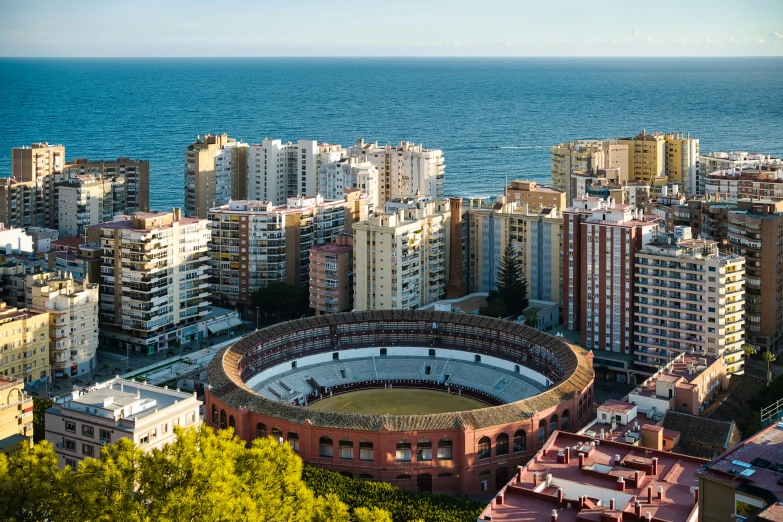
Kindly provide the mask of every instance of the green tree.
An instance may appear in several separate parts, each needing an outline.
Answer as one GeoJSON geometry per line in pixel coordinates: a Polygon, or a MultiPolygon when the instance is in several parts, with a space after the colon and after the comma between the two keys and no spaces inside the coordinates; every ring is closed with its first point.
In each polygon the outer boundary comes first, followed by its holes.
{"type": "Polygon", "coordinates": [[[526,311],[524,315],[524,325],[535,328],[538,326],[538,318],[537,314],[538,310],[531,308],[526,311]]]}
{"type": "Polygon", "coordinates": [[[52,399],[41,399],[33,397],[33,438],[34,442],[39,442],[45,440],[45,410],[52,406],[52,399]]]}
{"type": "Polygon", "coordinates": [[[758,350],[752,346],[746,343],[743,347],[744,353],[744,357],[745,359],[749,359],[754,355],[758,353],[758,350]]]}
{"type": "Polygon", "coordinates": [[[525,274],[517,257],[513,246],[509,243],[505,248],[494,289],[489,292],[486,305],[479,310],[480,314],[494,317],[519,316],[528,306],[527,291],[527,283],[525,274]]]}
{"type": "Polygon", "coordinates": [[[776,360],[776,356],[768,349],[762,354],[762,359],[765,361],[767,370],[766,372],[768,385],[772,380],[770,369],[771,363],[776,360]]]}
{"type": "Polygon", "coordinates": [[[252,294],[251,299],[253,308],[258,308],[260,312],[266,315],[274,315],[278,321],[282,319],[298,318],[311,313],[309,306],[309,288],[306,286],[296,286],[283,281],[270,282],[265,288],[262,288],[252,294]]]}
{"type": "Polygon", "coordinates": [[[479,312],[480,315],[492,317],[503,318],[509,316],[507,304],[497,296],[497,294],[494,290],[489,293],[486,305],[480,307],[479,312]]]}

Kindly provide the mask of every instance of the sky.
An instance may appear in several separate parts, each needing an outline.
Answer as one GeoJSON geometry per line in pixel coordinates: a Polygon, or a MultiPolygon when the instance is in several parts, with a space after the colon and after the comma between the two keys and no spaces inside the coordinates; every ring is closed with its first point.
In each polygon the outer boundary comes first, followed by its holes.
{"type": "Polygon", "coordinates": [[[649,0],[645,2],[628,2],[557,0],[399,0],[388,2],[362,2],[342,0],[247,0],[240,2],[233,0],[132,0],[0,0],[0,57],[205,57],[230,56],[682,56],[783,56],[783,0],[649,0]]]}

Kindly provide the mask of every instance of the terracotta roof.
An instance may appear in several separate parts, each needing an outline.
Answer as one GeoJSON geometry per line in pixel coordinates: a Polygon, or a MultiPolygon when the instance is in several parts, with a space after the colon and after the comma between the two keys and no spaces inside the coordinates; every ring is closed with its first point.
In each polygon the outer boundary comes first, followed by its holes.
{"type": "Polygon", "coordinates": [[[432,430],[458,428],[464,425],[475,429],[514,422],[532,417],[535,413],[557,405],[587,388],[594,379],[594,373],[585,351],[562,340],[518,323],[480,316],[431,311],[383,310],[324,315],[281,323],[271,326],[222,349],[214,358],[206,370],[211,395],[233,408],[248,407],[251,411],[301,424],[309,420],[313,426],[379,431],[384,428],[391,431],[432,430]],[[545,346],[559,359],[564,374],[559,382],[541,394],[513,403],[468,411],[421,415],[371,415],[322,411],[264,398],[249,388],[242,379],[239,368],[243,356],[254,351],[259,344],[309,328],[367,322],[399,322],[404,321],[422,321],[427,323],[456,324],[488,328],[527,340],[540,346],[545,346]]]}
{"type": "Polygon", "coordinates": [[[636,406],[628,402],[619,400],[612,399],[608,399],[601,404],[598,408],[600,410],[614,412],[629,412],[633,410],[636,406]]]}

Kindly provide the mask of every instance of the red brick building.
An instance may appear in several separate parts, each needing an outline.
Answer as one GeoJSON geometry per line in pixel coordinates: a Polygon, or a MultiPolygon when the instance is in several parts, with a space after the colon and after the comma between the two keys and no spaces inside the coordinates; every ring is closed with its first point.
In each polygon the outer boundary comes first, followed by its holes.
{"type": "MultiPolygon", "coordinates": [[[[239,437],[249,441],[268,434],[291,445],[305,462],[363,479],[390,482],[401,487],[455,494],[469,494],[501,488],[519,466],[536,453],[555,430],[576,430],[594,417],[592,355],[561,340],[520,324],[466,314],[413,311],[382,311],[326,315],[274,325],[223,349],[208,366],[208,389],[206,395],[207,422],[216,428],[234,427],[239,437]],[[518,372],[534,372],[547,383],[543,392],[505,405],[497,396],[492,402],[499,405],[469,411],[418,415],[369,415],[323,411],[260,396],[247,383],[262,372],[280,367],[293,368],[298,358],[329,353],[335,360],[355,349],[379,349],[381,357],[387,349],[428,350],[433,357],[438,349],[470,355],[472,360],[513,367],[518,372]]],[[[438,384],[421,379],[420,386],[430,388],[438,384]]]]}

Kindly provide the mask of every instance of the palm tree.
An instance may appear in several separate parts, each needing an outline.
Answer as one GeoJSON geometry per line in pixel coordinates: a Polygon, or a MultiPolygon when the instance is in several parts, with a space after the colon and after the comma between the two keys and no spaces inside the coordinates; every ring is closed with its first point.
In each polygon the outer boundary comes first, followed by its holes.
{"type": "Polygon", "coordinates": [[[757,354],[758,350],[752,346],[748,344],[745,344],[743,348],[744,350],[744,358],[747,359],[751,358],[751,356],[757,354]]]}
{"type": "Polygon", "coordinates": [[[767,368],[767,374],[768,384],[771,382],[772,378],[770,371],[770,364],[776,360],[776,356],[768,349],[762,354],[762,359],[766,362],[767,368]]]}

